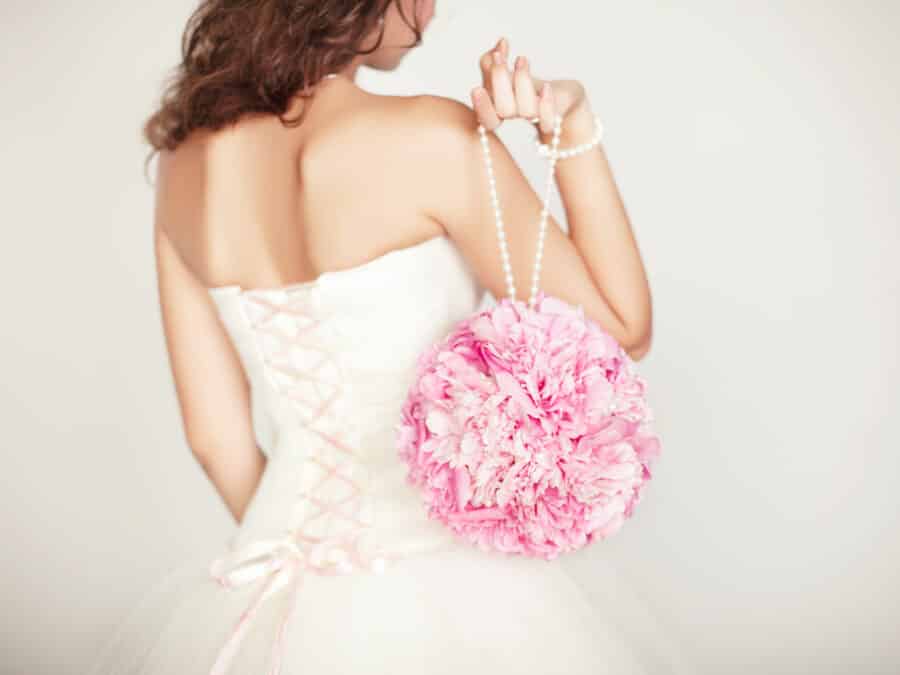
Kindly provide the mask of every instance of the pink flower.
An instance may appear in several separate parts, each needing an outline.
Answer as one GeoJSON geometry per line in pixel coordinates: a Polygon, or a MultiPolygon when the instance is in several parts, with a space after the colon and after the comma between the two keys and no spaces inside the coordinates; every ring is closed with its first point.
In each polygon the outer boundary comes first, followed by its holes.
{"type": "Polygon", "coordinates": [[[633,362],[616,341],[575,307],[539,292],[534,312],[523,302],[506,299],[460,322],[449,335],[422,353],[397,427],[397,450],[408,467],[408,481],[422,490],[428,514],[480,548],[550,559],[616,533],[633,512],[660,452],[660,441],[648,426],[653,417],[646,400],[645,383],[635,372],[633,362]]]}

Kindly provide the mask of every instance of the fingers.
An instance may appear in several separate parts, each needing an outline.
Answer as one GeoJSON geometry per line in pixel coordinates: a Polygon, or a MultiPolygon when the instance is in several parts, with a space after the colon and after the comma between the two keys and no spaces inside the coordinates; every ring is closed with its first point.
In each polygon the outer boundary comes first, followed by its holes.
{"type": "Polygon", "coordinates": [[[508,40],[503,36],[498,42],[496,48],[500,51],[502,59],[504,63],[508,62],[509,52],[509,45],[508,40]]]}
{"type": "Polygon", "coordinates": [[[482,86],[486,87],[486,88],[491,86],[491,74],[493,62],[493,56],[494,50],[493,48],[481,56],[479,63],[482,76],[482,86]]]}
{"type": "Polygon", "coordinates": [[[535,118],[538,114],[538,99],[533,79],[530,73],[529,65],[527,59],[523,56],[519,56],[516,61],[514,75],[514,79],[515,97],[519,115],[528,119],[535,118]]]}
{"type": "Polygon", "coordinates": [[[553,132],[556,113],[556,108],[551,86],[549,82],[545,82],[542,86],[538,103],[540,131],[544,134],[549,134],[553,132]]]}
{"type": "Polygon", "coordinates": [[[504,53],[508,51],[508,41],[501,37],[494,46],[482,55],[479,62],[482,74],[482,86],[474,88],[471,92],[473,105],[480,123],[488,130],[492,130],[499,126],[502,121],[496,110],[493,98],[495,75],[495,71],[503,67],[498,65],[498,61],[505,62],[504,53]]]}
{"type": "Polygon", "coordinates": [[[549,134],[553,128],[556,107],[552,92],[543,82],[531,74],[529,61],[522,55],[516,59],[514,71],[510,71],[508,64],[509,44],[507,38],[501,38],[493,47],[482,55],[479,61],[482,77],[482,86],[474,88],[471,93],[472,101],[481,123],[488,129],[494,129],[505,119],[519,117],[530,119],[539,118],[542,131],[549,134]]]}
{"type": "Polygon", "coordinates": [[[495,109],[500,119],[515,117],[517,109],[516,98],[509,69],[501,51],[495,51],[491,75],[492,91],[495,109]]]}
{"type": "Polygon", "coordinates": [[[482,87],[477,87],[472,90],[471,94],[473,105],[480,123],[489,131],[493,130],[500,125],[501,121],[495,110],[493,103],[486,89],[482,87]]]}
{"type": "Polygon", "coordinates": [[[483,86],[489,89],[492,85],[491,79],[492,67],[494,63],[494,52],[499,50],[504,61],[508,60],[508,41],[504,38],[500,38],[495,46],[494,46],[482,55],[479,61],[482,74],[482,82],[483,86]]]}

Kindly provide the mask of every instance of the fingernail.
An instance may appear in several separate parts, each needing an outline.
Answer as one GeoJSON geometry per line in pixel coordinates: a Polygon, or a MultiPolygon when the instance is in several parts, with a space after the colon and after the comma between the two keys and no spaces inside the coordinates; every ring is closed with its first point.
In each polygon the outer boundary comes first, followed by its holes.
{"type": "Polygon", "coordinates": [[[494,62],[497,64],[502,64],[503,62],[502,54],[498,51],[494,51],[494,62]]]}
{"type": "Polygon", "coordinates": [[[520,56],[518,56],[515,63],[515,66],[517,70],[521,70],[524,66],[524,57],[520,56]]]}
{"type": "Polygon", "coordinates": [[[502,37],[499,44],[501,49],[505,49],[507,45],[507,41],[505,37],[502,37]]]}

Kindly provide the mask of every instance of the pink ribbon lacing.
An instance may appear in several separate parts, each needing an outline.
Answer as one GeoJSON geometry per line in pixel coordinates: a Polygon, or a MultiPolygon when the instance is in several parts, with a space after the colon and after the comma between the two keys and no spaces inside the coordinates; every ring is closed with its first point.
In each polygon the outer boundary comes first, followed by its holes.
{"type": "Polygon", "coordinates": [[[251,624],[265,600],[286,588],[290,588],[290,596],[273,647],[270,675],[281,674],[284,639],[290,619],[295,609],[298,590],[306,573],[325,575],[346,574],[358,569],[381,573],[390,559],[399,557],[379,550],[367,555],[362,546],[365,534],[371,531],[372,525],[361,521],[355,512],[363,496],[363,487],[347,473],[348,464],[359,466],[357,452],[345,442],[315,425],[328,411],[344,390],[343,377],[336,382],[323,379],[319,374],[328,363],[340,366],[326,341],[303,342],[302,338],[322,323],[321,316],[307,312],[308,288],[299,286],[300,293],[285,293],[286,303],[273,302],[267,295],[245,292],[240,296],[264,313],[256,322],[250,319],[245,305],[240,305],[253,334],[258,354],[271,386],[291,403],[302,427],[316,434],[337,451],[334,456],[344,458],[344,462],[330,461],[324,452],[321,457],[310,454],[304,460],[318,465],[324,472],[322,479],[300,497],[312,507],[304,520],[279,537],[254,541],[213,561],[209,573],[222,587],[232,589],[268,577],[238,621],[212,667],[211,675],[224,675],[232,663],[251,624]],[[336,392],[322,400],[310,403],[301,398],[298,388],[280,385],[275,375],[337,387],[336,392]],[[343,533],[320,537],[303,532],[312,522],[325,516],[338,517],[349,527],[343,533]],[[312,370],[302,372],[290,364],[290,351],[299,347],[320,352],[325,356],[312,370]],[[338,499],[326,502],[316,496],[315,491],[331,480],[340,480],[348,491],[338,499]],[[272,320],[279,316],[292,317],[291,325],[297,328],[297,335],[288,335],[272,320]],[[271,357],[261,348],[257,335],[274,337],[276,346],[271,357]]]}

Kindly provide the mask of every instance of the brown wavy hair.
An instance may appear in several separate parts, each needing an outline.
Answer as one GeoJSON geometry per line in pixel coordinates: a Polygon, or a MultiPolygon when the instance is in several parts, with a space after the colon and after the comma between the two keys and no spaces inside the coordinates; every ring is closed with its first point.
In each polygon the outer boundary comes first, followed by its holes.
{"type": "Polygon", "coordinates": [[[383,22],[374,47],[360,51],[360,46],[394,2],[403,20],[414,32],[416,39],[410,48],[422,42],[422,28],[405,16],[400,0],[203,0],[190,17],[182,37],[182,61],[165,87],[160,106],[144,124],[144,137],[153,149],[151,156],[162,149],[173,150],[194,130],[202,128],[216,130],[234,122],[248,113],[275,113],[285,125],[297,125],[302,121],[303,113],[293,120],[284,119],[287,109],[294,96],[311,96],[311,87],[326,74],[343,69],[356,55],[373,53],[382,43],[385,34],[383,22]]]}

